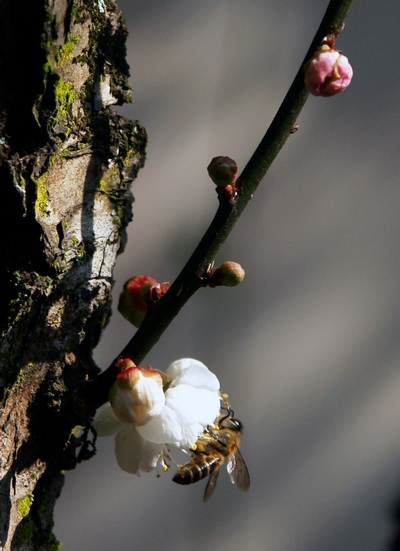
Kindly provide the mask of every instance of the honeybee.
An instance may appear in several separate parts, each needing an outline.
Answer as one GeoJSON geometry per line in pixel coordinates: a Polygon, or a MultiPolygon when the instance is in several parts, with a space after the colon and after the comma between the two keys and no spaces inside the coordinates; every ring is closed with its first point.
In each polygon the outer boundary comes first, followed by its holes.
{"type": "Polygon", "coordinates": [[[250,476],[247,467],[239,449],[239,445],[242,428],[242,423],[233,417],[233,412],[229,409],[228,414],[220,415],[215,422],[216,427],[209,427],[200,435],[195,445],[192,460],[179,468],[173,479],[176,483],[184,485],[191,484],[210,476],[204,493],[203,502],[207,502],[212,496],[216,486],[220,469],[225,460],[228,459],[227,468],[231,480],[241,491],[248,491],[250,486],[250,476]]]}

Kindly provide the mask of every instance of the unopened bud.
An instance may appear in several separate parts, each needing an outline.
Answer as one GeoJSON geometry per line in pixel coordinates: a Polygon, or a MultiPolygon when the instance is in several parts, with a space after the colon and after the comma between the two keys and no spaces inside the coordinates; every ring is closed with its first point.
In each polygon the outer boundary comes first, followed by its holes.
{"type": "Polygon", "coordinates": [[[222,281],[224,286],[232,287],[237,285],[242,282],[245,276],[245,272],[241,265],[235,262],[230,261],[226,261],[221,265],[219,269],[221,274],[222,281]]]}
{"type": "Polygon", "coordinates": [[[352,80],[353,70],[346,56],[329,45],[329,43],[323,43],[308,63],[304,66],[305,80],[305,84],[312,95],[319,96],[328,97],[344,91],[352,80]]]}
{"type": "Polygon", "coordinates": [[[168,287],[167,283],[161,284],[154,279],[143,275],[139,275],[131,278],[126,282],[120,295],[118,309],[125,319],[126,319],[136,327],[140,326],[148,310],[148,305],[153,302],[156,302],[166,291],[168,287]]]}
{"type": "Polygon", "coordinates": [[[238,166],[236,162],[230,158],[225,156],[220,156],[213,158],[207,168],[210,177],[216,185],[217,187],[221,186],[223,187],[231,185],[235,182],[237,176],[238,170],[238,166]]]}
{"type": "Polygon", "coordinates": [[[243,281],[245,274],[245,272],[241,265],[235,262],[231,261],[226,261],[218,268],[214,268],[209,271],[206,277],[206,282],[205,284],[211,287],[221,286],[225,286],[232,287],[237,285],[243,281]]]}
{"type": "Polygon", "coordinates": [[[137,426],[141,426],[145,424],[153,417],[159,415],[165,404],[165,396],[163,390],[163,382],[161,374],[149,367],[145,368],[138,367],[128,358],[120,358],[116,363],[117,368],[121,369],[114,384],[111,389],[109,395],[109,401],[117,418],[122,422],[131,424],[137,426]]]}
{"type": "Polygon", "coordinates": [[[123,372],[124,371],[133,367],[137,367],[136,365],[131,358],[127,357],[119,357],[115,362],[115,366],[118,370],[118,374],[123,372]]]}

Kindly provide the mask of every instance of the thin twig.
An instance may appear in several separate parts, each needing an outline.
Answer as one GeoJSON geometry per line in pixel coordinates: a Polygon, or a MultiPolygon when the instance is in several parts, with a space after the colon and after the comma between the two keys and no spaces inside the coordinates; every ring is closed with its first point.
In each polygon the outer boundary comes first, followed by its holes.
{"type": "MultiPolygon", "coordinates": [[[[309,94],[304,84],[303,66],[312,56],[324,37],[334,30],[340,32],[354,0],[331,0],[320,26],[301,65],[293,82],[267,132],[236,182],[239,192],[233,204],[221,204],[218,209],[214,218],[199,244],[179,275],[163,298],[151,307],[139,329],[119,355],[130,356],[138,366],[151,349],[158,341],[165,330],[191,296],[201,287],[201,278],[211,264],[277,155],[289,137],[309,94]]],[[[107,401],[110,387],[114,381],[116,375],[114,363],[94,381],[87,384],[82,400],[94,407],[98,407],[107,401]]]]}

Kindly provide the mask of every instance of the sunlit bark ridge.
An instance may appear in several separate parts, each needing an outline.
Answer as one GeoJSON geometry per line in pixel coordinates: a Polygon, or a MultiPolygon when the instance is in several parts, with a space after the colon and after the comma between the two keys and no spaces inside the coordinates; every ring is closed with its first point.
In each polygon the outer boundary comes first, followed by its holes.
{"type": "Polygon", "coordinates": [[[128,68],[125,58],[126,25],[115,1],[47,0],[41,3],[28,0],[3,0],[0,5],[0,166],[2,225],[0,279],[2,287],[0,317],[2,336],[0,347],[0,548],[5,550],[56,549],[58,544],[52,534],[54,502],[63,484],[61,470],[74,467],[77,461],[90,455],[91,443],[73,435],[73,426],[87,423],[90,412],[79,418],[71,414],[71,403],[81,383],[98,375],[98,369],[92,359],[92,351],[109,316],[114,263],[125,242],[125,228],[131,217],[132,198],[130,185],[144,161],[146,133],[139,123],[126,120],[110,107],[130,100],[131,94],[128,84],[128,68]]]}

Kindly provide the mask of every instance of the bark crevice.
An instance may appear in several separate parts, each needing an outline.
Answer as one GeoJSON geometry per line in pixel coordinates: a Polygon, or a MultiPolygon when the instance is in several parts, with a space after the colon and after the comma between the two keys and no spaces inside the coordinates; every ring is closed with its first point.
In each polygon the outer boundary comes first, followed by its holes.
{"type": "Polygon", "coordinates": [[[0,4],[0,184],[3,195],[0,204],[0,218],[2,226],[0,280],[1,289],[0,328],[2,332],[0,347],[0,547],[5,550],[55,550],[59,546],[52,533],[54,504],[62,486],[62,470],[75,467],[78,462],[91,456],[94,450],[94,436],[90,430],[91,412],[75,406],[76,394],[83,383],[97,378],[99,371],[91,354],[109,318],[114,264],[126,241],[125,229],[132,216],[132,196],[130,187],[145,159],[146,133],[138,121],[128,121],[111,108],[130,100],[125,45],[127,32],[123,17],[114,0],[87,3],[83,0],[45,0],[39,5],[28,0],[3,0],[0,4]],[[73,429],[77,424],[86,428],[81,436],[73,429]]]}

